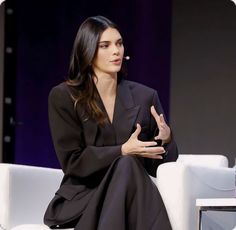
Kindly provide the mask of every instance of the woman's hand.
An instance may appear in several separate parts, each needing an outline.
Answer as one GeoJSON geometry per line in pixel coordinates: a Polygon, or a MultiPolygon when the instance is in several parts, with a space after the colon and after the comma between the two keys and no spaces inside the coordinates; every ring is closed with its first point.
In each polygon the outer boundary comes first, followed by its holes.
{"type": "Polygon", "coordinates": [[[171,139],[171,131],[168,125],[166,123],[163,114],[158,115],[158,113],[156,111],[154,106],[151,106],[151,113],[154,118],[156,121],[159,131],[158,136],[155,136],[154,139],[157,140],[162,140],[162,145],[166,143],[169,143],[171,139]]]}
{"type": "Polygon", "coordinates": [[[135,131],[130,137],[127,142],[124,143],[121,148],[122,155],[133,155],[131,154],[139,155],[144,157],[157,159],[161,159],[164,158],[160,155],[166,152],[165,151],[163,147],[159,147],[155,146],[158,144],[154,141],[142,141],[138,140],[138,137],[141,131],[141,127],[138,123],[135,131]]]}

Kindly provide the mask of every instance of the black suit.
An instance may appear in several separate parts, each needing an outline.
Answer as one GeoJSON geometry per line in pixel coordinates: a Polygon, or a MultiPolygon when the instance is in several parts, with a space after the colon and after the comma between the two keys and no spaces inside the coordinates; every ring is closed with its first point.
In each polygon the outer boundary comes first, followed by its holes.
{"type": "MultiPolygon", "coordinates": [[[[155,90],[134,82],[122,80],[118,85],[113,120],[112,124],[107,122],[105,126],[100,128],[94,120],[87,118],[84,108],[78,105],[75,109],[71,95],[73,95],[73,90],[63,83],[53,88],[49,96],[49,118],[52,136],[56,152],[62,168],[65,175],[59,189],[50,204],[45,215],[45,223],[50,226],[67,224],[69,221],[74,226],[78,223],[78,229],[84,229],[88,230],[97,229],[109,229],[109,228],[122,230],[129,226],[129,229],[139,229],[136,224],[140,227],[150,228],[147,222],[153,222],[153,218],[140,223],[140,220],[134,221],[136,214],[144,212],[143,215],[149,215],[144,207],[137,211],[137,206],[146,206],[145,199],[149,205],[156,199],[156,204],[148,209],[153,213],[154,220],[156,214],[152,209],[158,210],[162,210],[163,216],[155,226],[161,226],[164,222],[164,226],[159,229],[170,229],[168,221],[158,191],[147,175],[146,170],[150,175],[155,176],[157,167],[161,163],[176,160],[178,155],[176,145],[173,139],[166,147],[167,154],[163,160],[155,160],[138,157],[125,157],[121,155],[121,145],[126,142],[136,127],[137,122],[141,125],[142,129],[139,139],[144,140],[150,140],[154,138],[157,127],[156,123],[150,113],[150,108],[153,104],[159,114],[163,112],[158,96],[155,90]],[[129,218],[126,216],[119,221],[119,226],[114,226],[115,222],[112,218],[114,214],[116,219],[123,213],[127,211],[126,205],[131,201],[134,193],[129,191],[134,189],[138,195],[139,194],[134,209],[128,208],[129,213],[133,213],[129,218]],[[126,167],[128,171],[133,167],[133,172],[126,172],[124,178],[120,181],[120,176],[126,167]],[[108,211],[107,206],[111,205],[113,198],[117,200],[112,207],[112,211],[108,211]],[[121,188],[124,188],[121,196],[113,193],[121,188]],[[150,194],[143,199],[142,195],[149,192],[154,193],[154,197],[150,194]],[[133,180],[135,188],[128,188],[133,180]],[[125,193],[126,198],[122,197],[125,193]],[[130,178],[132,173],[133,179],[130,178]],[[136,177],[139,173],[140,177],[136,177]],[[156,206],[160,205],[159,209],[156,206]]],[[[100,99],[98,102],[103,110],[106,111],[100,99]]]]}

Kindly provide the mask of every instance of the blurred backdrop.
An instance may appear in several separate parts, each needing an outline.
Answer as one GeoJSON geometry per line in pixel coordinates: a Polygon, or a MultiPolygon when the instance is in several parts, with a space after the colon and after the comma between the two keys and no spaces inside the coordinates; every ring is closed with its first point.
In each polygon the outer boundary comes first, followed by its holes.
{"type": "Polygon", "coordinates": [[[65,79],[67,72],[73,41],[80,23],[89,16],[104,15],[117,23],[120,28],[124,39],[126,52],[131,58],[127,63],[128,71],[128,79],[143,83],[157,90],[161,99],[165,112],[170,122],[181,153],[217,153],[226,155],[230,160],[232,166],[236,152],[236,148],[234,144],[234,131],[236,127],[235,117],[236,113],[235,103],[236,93],[234,89],[236,81],[236,6],[229,0],[157,0],[105,1],[53,0],[49,1],[7,0],[0,8],[0,102],[1,107],[0,118],[2,122],[0,126],[1,150],[0,156],[1,161],[49,167],[59,167],[51,140],[48,124],[47,111],[47,97],[51,88],[65,79]]]}
{"type": "Polygon", "coordinates": [[[230,161],[230,165],[233,166],[236,155],[236,102],[235,104],[236,95],[236,5],[230,0],[173,0],[172,27],[171,72],[171,85],[170,114],[172,127],[176,136],[177,142],[182,153],[202,153],[223,154],[227,156],[230,161]]]}

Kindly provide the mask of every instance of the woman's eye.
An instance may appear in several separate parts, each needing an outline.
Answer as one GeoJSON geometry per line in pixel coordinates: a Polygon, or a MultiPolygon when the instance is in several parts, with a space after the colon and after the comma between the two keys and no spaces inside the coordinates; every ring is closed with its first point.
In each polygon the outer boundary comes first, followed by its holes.
{"type": "Polygon", "coordinates": [[[99,45],[99,48],[103,48],[103,49],[108,47],[108,45],[106,44],[103,44],[99,45]]]}
{"type": "Polygon", "coordinates": [[[118,44],[118,46],[123,46],[123,42],[121,41],[119,41],[118,44]]]}

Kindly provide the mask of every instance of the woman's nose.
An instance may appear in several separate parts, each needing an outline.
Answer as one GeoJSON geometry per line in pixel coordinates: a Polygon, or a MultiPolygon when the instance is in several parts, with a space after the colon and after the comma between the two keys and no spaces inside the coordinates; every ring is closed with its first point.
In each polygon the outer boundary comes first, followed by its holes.
{"type": "Polygon", "coordinates": [[[115,54],[119,54],[120,50],[119,51],[119,46],[118,48],[115,44],[113,47],[113,53],[115,54]]]}

